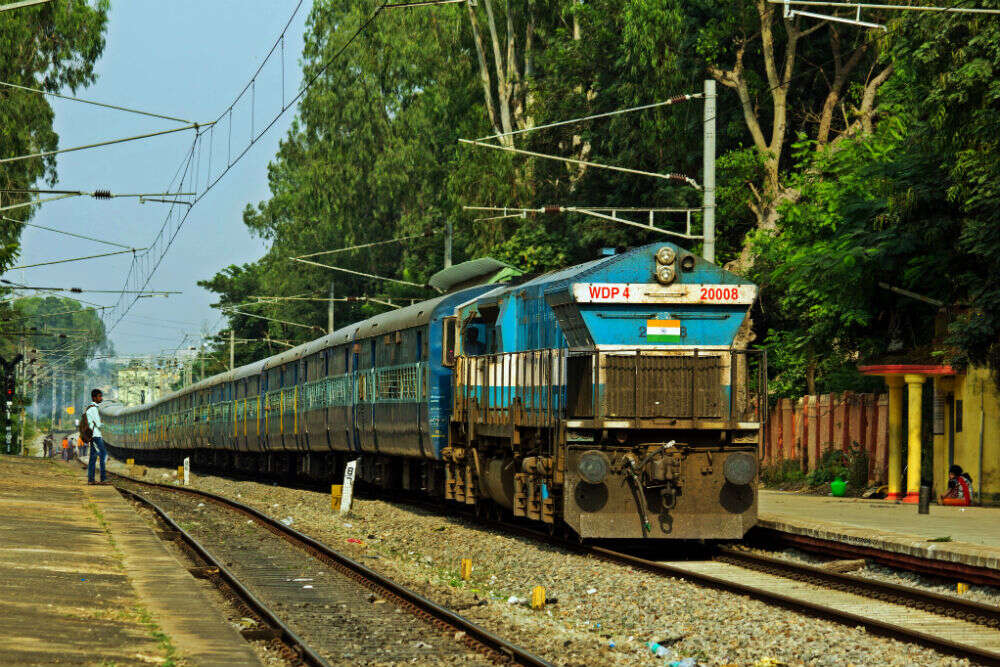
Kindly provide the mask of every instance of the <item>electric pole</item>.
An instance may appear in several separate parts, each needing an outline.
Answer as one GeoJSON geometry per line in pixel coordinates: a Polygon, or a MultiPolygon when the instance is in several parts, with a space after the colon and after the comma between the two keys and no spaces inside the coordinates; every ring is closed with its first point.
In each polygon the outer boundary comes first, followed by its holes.
{"type": "Polygon", "coordinates": [[[716,118],[716,83],[714,79],[709,79],[704,81],[704,98],[703,183],[703,234],[704,238],[703,251],[703,257],[711,263],[715,263],[715,186],[716,118]]]}
{"type": "Polygon", "coordinates": [[[328,317],[328,333],[333,333],[335,329],[334,328],[334,282],[331,280],[329,290],[328,317]]]}
{"type": "Polygon", "coordinates": [[[150,362],[147,368],[147,378],[148,398],[147,402],[151,403],[154,399],[153,393],[154,379],[154,372],[155,364],[150,357],[150,362]]]}
{"type": "Polygon", "coordinates": [[[231,372],[234,368],[235,362],[235,328],[231,326],[230,329],[229,354],[229,369],[231,372]]]}
{"type": "Polygon", "coordinates": [[[453,224],[450,219],[446,222],[444,256],[444,268],[452,267],[452,250],[453,224]]]}
{"type": "Polygon", "coordinates": [[[50,431],[55,428],[56,404],[56,393],[57,371],[53,366],[51,369],[51,376],[50,380],[51,390],[50,422],[50,431]]]}

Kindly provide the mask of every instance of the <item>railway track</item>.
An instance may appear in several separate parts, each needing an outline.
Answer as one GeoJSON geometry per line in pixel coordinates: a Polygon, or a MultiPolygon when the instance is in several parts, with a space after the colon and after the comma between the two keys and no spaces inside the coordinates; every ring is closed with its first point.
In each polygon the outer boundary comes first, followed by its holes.
{"type": "Polygon", "coordinates": [[[834,572],[818,567],[723,547],[711,559],[684,561],[657,561],[595,546],[580,548],[599,558],[727,591],[747,595],[763,601],[849,625],[862,626],[871,632],[918,644],[987,665],[1000,665],[1000,607],[951,597],[920,589],[888,583],[856,575],[834,572]]]}
{"type": "Polygon", "coordinates": [[[707,548],[702,559],[666,560],[641,556],[596,545],[581,544],[516,524],[483,518],[467,512],[469,519],[604,560],[734,593],[741,594],[797,611],[848,625],[865,627],[868,631],[969,659],[979,664],[1000,666],[1000,607],[847,573],[836,572],[820,567],[726,547],[707,548]]]}
{"type": "Polygon", "coordinates": [[[124,494],[154,511],[166,525],[169,538],[177,537],[207,565],[198,574],[221,579],[250,609],[252,618],[260,618],[261,626],[251,638],[277,639],[292,662],[316,666],[376,663],[382,665],[414,662],[426,665],[472,665],[503,664],[541,667],[551,664],[311,538],[254,509],[220,496],[195,489],[157,484],[113,474],[109,478],[124,494]]]}
{"type": "MultiPolygon", "coordinates": [[[[640,556],[595,545],[579,544],[516,524],[478,517],[471,511],[462,514],[472,521],[614,563],[750,597],[814,616],[853,626],[861,626],[874,633],[921,645],[949,654],[967,658],[978,664],[1000,665],[1000,607],[877,580],[854,574],[834,572],[820,567],[725,547],[707,550],[700,560],[661,560],[653,553],[640,556]]],[[[202,491],[183,488],[184,492],[231,502],[202,491]]],[[[409,499],[400,502],[424,506],[409,499]]],[[[136,482],[151,486],[160,486],[149,482],[136,482]]]]}

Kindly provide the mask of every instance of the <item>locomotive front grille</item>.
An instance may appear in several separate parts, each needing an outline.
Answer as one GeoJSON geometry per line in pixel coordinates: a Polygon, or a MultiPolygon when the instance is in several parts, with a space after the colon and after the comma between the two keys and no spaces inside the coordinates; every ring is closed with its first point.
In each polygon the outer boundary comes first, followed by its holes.
{"type": "Polygon", "coordinates": [[[723,395],[729,384],[722,381],[728,378],[728,365],[721,356],[675,356],[632,354],[606,354],[605,359],[605,415],[610,418],[727,419],[728,402],[723,395]]]}

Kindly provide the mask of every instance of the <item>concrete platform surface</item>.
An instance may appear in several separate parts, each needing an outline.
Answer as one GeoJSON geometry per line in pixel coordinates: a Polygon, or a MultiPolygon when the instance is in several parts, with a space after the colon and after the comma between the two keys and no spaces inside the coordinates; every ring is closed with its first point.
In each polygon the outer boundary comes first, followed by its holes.
{"type": "Polygon", "coordinates": [[[759,526],[811,537],[870,547],[930,559],[962,563],[967,565],[1000,570],[1000,507],[954,507],[931,505],[929,515],[918,514],[916,505],[877,500],[866,500],[855,498],[837,498],[761,489],[758,506],[759,526]],[[931,541],[948,537],[950,541],[931,541]]]}
{"type": "Polygon", "coordinates": [[[85,476],[56,461],[0,456],[0,570],[0,621],[4,641],[0,642],[0,665],[11,667],[26,665],[155,665],[172,664],[199,667],[261,664],[247,644],[205,596],[185,567],[172,556],[151,528],[111,486],[86,486],[85,476]]]}

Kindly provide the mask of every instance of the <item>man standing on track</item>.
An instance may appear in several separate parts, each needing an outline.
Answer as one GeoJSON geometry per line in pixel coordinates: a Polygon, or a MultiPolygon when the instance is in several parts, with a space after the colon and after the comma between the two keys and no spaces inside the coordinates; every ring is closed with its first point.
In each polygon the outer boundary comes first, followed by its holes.
{"type": "Polygon", "coordinates": [[[62,452],[62,458],[65,462],[69,460],[69,440],[68,435],[64,435],[61,442],[62,452]]]}
{"type": "Polygon", "coordinates": [[[96,458],[100,457],[101,478],[99,484],[106,484],[106,462],[107,454],[106,447],[101,434],[102,424],[98,405],[104,400],[100,389],[93,389],[91,393],[92,401],[87,407],[80,425],[81,435],[81,440],[88,441],[89,437],[90,450],[88,460],[88,484],[95,484],[95,470],[96,458]]]}

